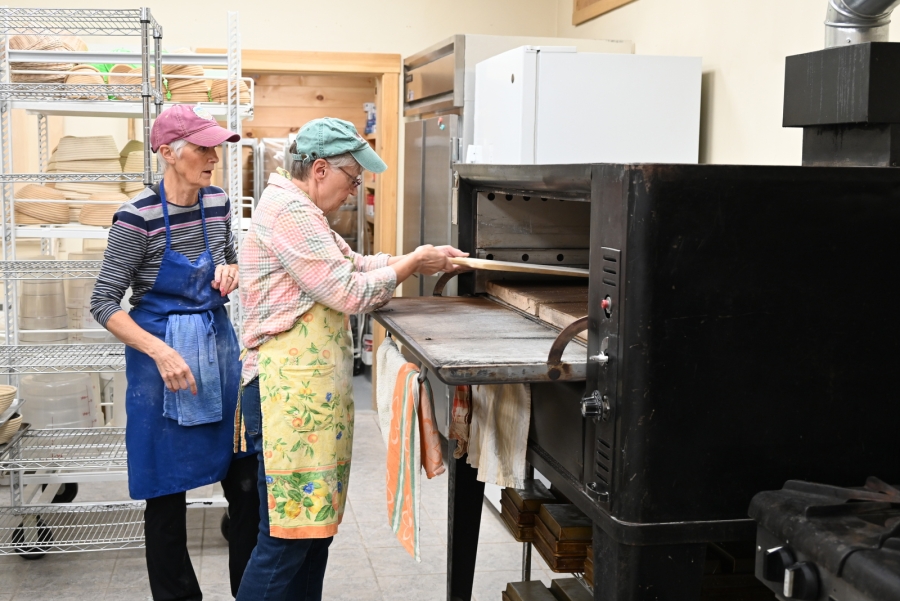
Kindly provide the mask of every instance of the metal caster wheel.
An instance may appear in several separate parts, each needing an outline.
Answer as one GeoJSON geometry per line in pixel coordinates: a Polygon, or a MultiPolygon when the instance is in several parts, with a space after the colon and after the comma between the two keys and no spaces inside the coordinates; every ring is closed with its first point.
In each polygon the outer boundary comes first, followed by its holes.
{"type": "Polygon", "coordinates": [[[226,541],[230,540],[229,539],[230,523],[230,517],[228,514],[227,509],[223,515],[220,525],[221,534],[226,541]]]}
{"type": "MultiPolygon", "coordinates": [[[[52,534],[50,530],[39,516],[36,519],[36,528],[32,527],[28,528],[30,535],[36,530],[37,534],[36,540],[26,540],[26,528],[24,522],[17,526],[12,536],[12,542],[16,545],[29,545],[47,543],[52,542],[52,534]]],[[[17,546],[13,549],[22,558],[26,560],[37,560],[43,558],[46,554],[49,546],[17,546]]]]}

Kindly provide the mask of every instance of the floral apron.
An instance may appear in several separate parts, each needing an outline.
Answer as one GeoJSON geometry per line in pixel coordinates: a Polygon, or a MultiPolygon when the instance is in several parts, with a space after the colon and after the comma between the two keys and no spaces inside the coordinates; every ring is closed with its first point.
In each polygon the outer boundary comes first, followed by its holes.
{"type": "Polygon", "coordinates": [[[259,379],[264,463],[268,496],[270,536],[289,539],[326,538],[336,534],[344,512],[349,477],[352,448],[354,407],[352,395],[352,347],[344,314],[317,303],[302,316],[293,328],[276,336],[259,347],[259,379]]]}

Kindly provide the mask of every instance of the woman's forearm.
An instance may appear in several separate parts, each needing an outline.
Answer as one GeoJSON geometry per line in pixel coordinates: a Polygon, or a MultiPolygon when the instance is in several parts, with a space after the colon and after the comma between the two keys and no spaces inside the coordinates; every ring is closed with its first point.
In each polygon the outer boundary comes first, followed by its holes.
{"type": "Polygon", "coordinates": [[[118,311],[111,316],[105,327],[123,343],[151,357],[155,356],[163,349],[169,348],[165,343],[142,328],[124,311],[118,311]]]}
{"type": "Polygon", "coordinates": [[[397,284],[401,283],[419,270],[420,263],[418,251],[413,252],[405,255],[393,256],[388,261],[388,266],[392,267],[396,273],[397,284]]]}

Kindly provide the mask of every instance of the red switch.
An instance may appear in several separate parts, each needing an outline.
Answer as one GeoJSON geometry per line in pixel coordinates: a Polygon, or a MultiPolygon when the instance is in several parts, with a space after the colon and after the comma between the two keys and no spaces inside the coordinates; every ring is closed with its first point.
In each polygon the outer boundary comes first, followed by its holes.
{"type": "Polygon", "coordinates": [[[611,307],[611,303],[610,299],[606,298],[601,301],[601,308],[608,311],[611,307]]]}

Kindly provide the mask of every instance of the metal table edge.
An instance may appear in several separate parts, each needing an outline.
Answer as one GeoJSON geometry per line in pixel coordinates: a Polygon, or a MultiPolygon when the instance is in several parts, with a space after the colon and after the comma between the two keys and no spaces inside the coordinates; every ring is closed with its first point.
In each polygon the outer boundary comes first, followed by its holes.
{"type": "MultiPolygon", "coordinates": [[[[378,309],[372,312],[373,319],[385,328],[389,335],[399,341],[406,348],[430,371],[442,382],[449,385],[466,385],[483,383],[488,384],[491,382],[481,382],[466,378],[453,376],[445,366],[435,364],[424,350],[412,339],[400,332],[398,327],[389,316],[389,312],[378,309]]],[[[554,382],[582,382],[586,381],[587,360],[585,356],[585,364],[572,364],[571,377],[558,379],[554,382]]],[[[524,380],[519,380],[512,378],[506,378],[495,383],[509,384],[520,383],[530,384],[553,383],[549,376],[524,380]]],[[[581,344],[574,340],[569,344],[581,344]]]]}

